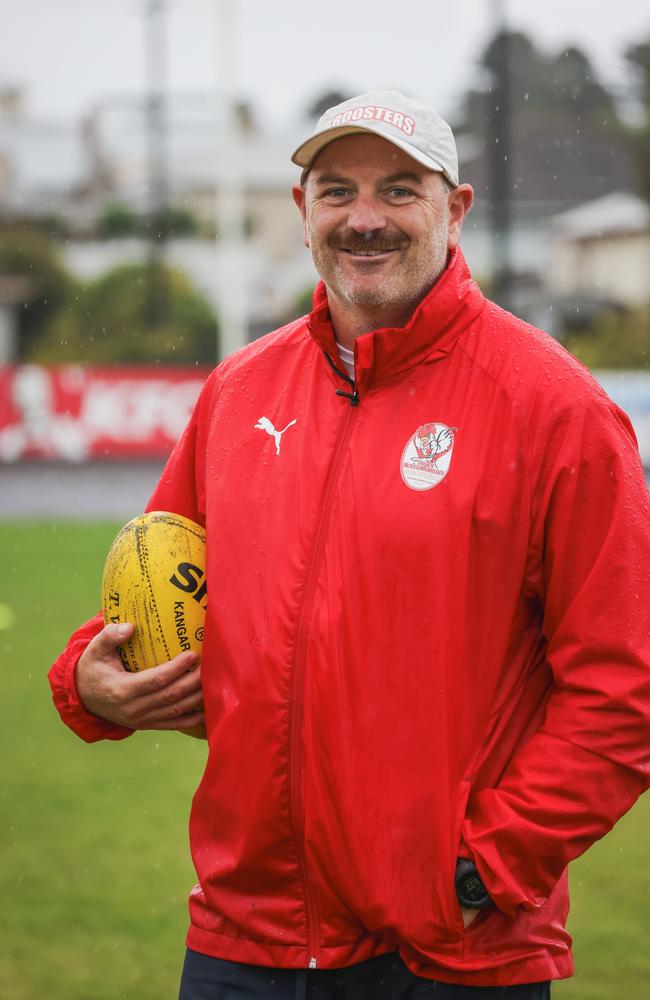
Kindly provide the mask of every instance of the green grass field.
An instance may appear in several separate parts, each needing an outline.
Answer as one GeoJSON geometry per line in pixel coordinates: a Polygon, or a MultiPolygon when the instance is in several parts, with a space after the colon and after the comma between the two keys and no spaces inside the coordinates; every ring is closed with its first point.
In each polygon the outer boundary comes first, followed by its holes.
{"type": "MultiPolygon", "coordinates": [[[[0,941],[0,997],[23,1000],[175,1000],[187,921],[186,898],[194,879],[187,843],[187,813],[204,762],[206,745],[177,734],[142,733],[125,742],[86,746],[61,725],[51,702],[45,674],[50,663],[76,625],[99,607],[99,582],[104,556],[118,526],[109,524],[31,523],[0,522],[0,646],[3,680],[3,722],[0,737],[4,776],[0,788],[0,941]]],[[[609,836],[572,867],[573,905],[571,928],[575,938],[576,977],[555,987],[553,996],[562,1000],[642,1000],[649,995],[650,961],[650,796],[646,796],[609,836]]]]}

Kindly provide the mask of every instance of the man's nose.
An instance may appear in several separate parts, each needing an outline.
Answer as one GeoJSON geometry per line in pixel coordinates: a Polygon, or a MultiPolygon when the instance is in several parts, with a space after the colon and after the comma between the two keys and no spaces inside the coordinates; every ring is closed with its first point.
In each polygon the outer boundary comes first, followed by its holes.
{"type": "Polygon", "coordinates": [[[385,228],[386,224],[386,219],[382,203],[373,197],[359,195],[354,200],[348,219],[348,225],[358,233],[367,233],[385,228]]]}

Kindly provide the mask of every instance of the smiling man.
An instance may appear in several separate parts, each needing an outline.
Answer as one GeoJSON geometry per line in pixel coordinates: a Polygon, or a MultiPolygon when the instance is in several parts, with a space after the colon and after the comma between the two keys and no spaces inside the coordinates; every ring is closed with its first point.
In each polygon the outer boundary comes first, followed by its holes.
{"type": "Polygon", "coordinates": [[[339,342],[350,349],[358,335],[384,326],[401,327],[446,268],[449,251],[458,245],[462,221],[473,200],[471,186],[454,184],[447,176],[419,162],[381,136],[359,133],[334,140],[316,154],[315,163],[292,193],[304,219],[305,238],[317,269],[328,290],[329,307],[339,342]]]}
{"type": "Polygon", "coordinates": [[[293,157],[304,173],[292,193],[303,218],[305,239],[321,277],[312,312],[228,358],[212,373],[148,507],[180,513],[206,526],[209,600],[200,675],[190,652],[141,675],[125,675],[115,648],[125,636],[96,618],[77,631],[50,672],[55,701],[64,721],[86,740],[123,738],[137,729],[187,728],[206,721],[210,751],[189,824],[198,882],[192,891],[181,1000],[232,998],[395,1000],[420,997],[545,1000],[552,980],[572,974],[566,866],[606,832],[647,786],[650,769],[650,511],[643,473],[629,422],[578,363],[551,339],[486,300],[473,282],[459,247],[461,226],[472,201],[471,187],[459,183],[455,145],[449,126],[429,108],[394,92],[364,94],[328,111],[293,157]]]}

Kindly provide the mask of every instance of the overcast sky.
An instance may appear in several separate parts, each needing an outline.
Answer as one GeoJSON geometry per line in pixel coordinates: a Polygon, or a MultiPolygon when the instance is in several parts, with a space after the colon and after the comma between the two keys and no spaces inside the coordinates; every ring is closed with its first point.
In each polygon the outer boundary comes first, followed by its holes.
{"type": "MultiPolygon", "coordinates": [[[[334,86],[350,93],[389,85],[432,102],[443,114],[452,115],[461,92],[476,78],[476,60],[492,29],[496,0],[321,0],[231,0],[228,5],[236,11],[235,43],[226,46],[239,92],[252,101],[259,120],[274,129],[291,128],[299,114],[315,96],[334,86]]],[[[72,116],[113,95],[142,93],[145,78],[144,49],[145,0],[19,0],[0,0],[0,84],[20,83],[27,87],[29,108],[39,116],[72,116]]],[[[624,79],[623,48],[650,35],[650,14],[647,0],[619,0],[608,6],[593,0],[502,0],[511,27],[528,31],[540,47],[553,50],[575,43],[586,50],[606,83],[620,83],[624,79]]],[[[219,80],[220,53],[217,11],[227,0],[167,0],[168,83],[171,91],[214,89],[219,80]]]]}

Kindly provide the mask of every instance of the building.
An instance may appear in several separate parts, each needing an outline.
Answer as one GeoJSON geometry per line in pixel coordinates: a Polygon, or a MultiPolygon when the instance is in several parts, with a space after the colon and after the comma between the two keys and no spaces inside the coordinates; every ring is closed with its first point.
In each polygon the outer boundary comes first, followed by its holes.
{"type": "Polygon", "coordinates": [[[650,206],[634,195],[618,191],[588,202],[557,216],[553,221],[548,271],[548,288],[555,295],[577,295],[591,297],[627,308],[638,308],[650,303],[650,206]]]}

